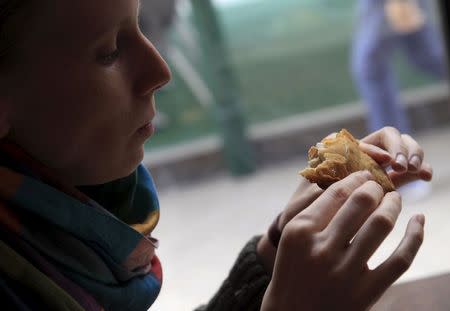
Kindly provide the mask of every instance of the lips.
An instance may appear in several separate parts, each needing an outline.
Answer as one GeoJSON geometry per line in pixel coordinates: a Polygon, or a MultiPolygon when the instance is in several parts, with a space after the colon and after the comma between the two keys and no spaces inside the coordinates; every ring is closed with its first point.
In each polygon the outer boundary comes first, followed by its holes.
{"type": "Polygon", "coordinates": [[[141,119],[141,122],[143,123],[139,123],[142,125],[136,130],[138,131],[147,127],[151,125],[155,116],[155,114],[151,113],[146,113],[142,115],[145,116],[149,116],[143,119],[141,119]]]}
{"type": "Polygon", "coordinates": [[[148,125],[152,124],[150,120],[149,122],[148,122],[141,126],[138,130],[140,130],[144,128],[150,126],[148,125]]]}
{"type": "Polygon", "coordinates": [[[153,135],[155,128],[152,122],[150,121],[149,121],[138,129],[137,132],[138,134],[147,138],[153,135]]]}
{"type": "Polygon", "coordinates": [[[145,117],[146,115],[146,118],[141,120],[142,121],[141,126],[135,132],[141,136],[145,136],[145,138],[152,136],[155,131],[155,127],[152,122],[154,120],[156,111],[155,108],[155,104],[153,95],[152,93],[151,98],[149,98],[145,103],[145,107],[148,107],[148,111],[142,113],[141,116],[145,117]]]}

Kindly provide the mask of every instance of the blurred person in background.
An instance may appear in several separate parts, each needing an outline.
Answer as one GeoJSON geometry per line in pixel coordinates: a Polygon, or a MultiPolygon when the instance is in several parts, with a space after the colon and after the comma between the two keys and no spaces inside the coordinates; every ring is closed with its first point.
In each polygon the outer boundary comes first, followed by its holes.
{"type": "Polygon", "coordinates": [[[400,98],[393,67],[393,57],[396,49],[402,49],[411,63],[421,70],[441,79],[447,76],[444,46],[438,31],[431,22],[431,14],[428,0],[360,0],[358,8],[358,20],[353,43],[352,58],[352,72],[360,94],[368,108],[368,127],[369,131],[375,131],[385,126],[393,126],[404,132],[411,133],[411,127],[403,106],[400,102],[400,98]]]}
{"type": "MultiPolygon", "coordinates": [[[[171,79],[168,66],[154,47],[141,32],[138,25],[139,2],[127,0],[46,0],[42,1],[0,0],[0,11],[0,176],[0,295],[4,310],[148,310],[158,296],[162,283],[162,268],[156,253],[158,242],[152,234],[160,216],[157,192],[149,171],[141,164],[144,154],[144,142],[155,133],[152,121],[156,112],[154,94],[171,79]]],[[[408,269],[420,247],[423,237],[424,215],[416,215],[410,218],[403,241],[379,267],[370,270],[366,263],[393,227],[401,209],[401,200],[396,192],[385,193],[368,172],[357,172],[323,190],[303,179],[284,210],[263,235],[254,237],[243,249],[222,286],[208,304],[197,310],[364,310],[374,303],[389,286],[408,269]]],[[[432,168],[423,161],[423,150],[413,138],[393,128],[384,128],[361,139],[360,146],[379,163],[392,166],[391,178],[397,187],[418,179],[431,180],[432,168]]],[[[201,243],[186,240],[194,248],[201,243]]]]}
{"type": "MultiPolygon", "coordinates": [[[[431,10],[429,0],[359,0],[357,13],[358,19],[353,44],[351,65],[355,82],[361,96],[368,109],[367,116],[367,124],[369,131],[375,131],[386,126],[392,126],[406,133],[411,133],[412,129],[405,108],[402,104],[393,66],[393,58],[395,50],[400,49],[406,54],[408,61],[420,70],[440,79],[447,77],[447,69],[445,61],[445,49],[439,33],[431,19],[431,10]]],[[[429,193],[431,189],[429,185],[421,182],[416,182],[400,190],[409,197],[419,198],[429,193]]]]}

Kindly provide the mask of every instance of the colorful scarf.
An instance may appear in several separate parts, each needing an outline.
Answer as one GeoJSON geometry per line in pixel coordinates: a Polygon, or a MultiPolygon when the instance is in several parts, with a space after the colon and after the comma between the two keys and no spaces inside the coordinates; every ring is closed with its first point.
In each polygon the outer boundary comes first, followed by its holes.
{"type": "Polygon", "coordinates": [[[0,289],[25,310],[33,309],[58,310],[147,310],[158,296],[162,282],[162,270],[155,252],[157,240],[149,236],[159,220],[159,205],[154,183],[148,171],[141,165],[129,176],[103,185],[74,188],[63,184],[41,164],[32,158],[16,145],[3,140],[0,144],[0,289]]]}

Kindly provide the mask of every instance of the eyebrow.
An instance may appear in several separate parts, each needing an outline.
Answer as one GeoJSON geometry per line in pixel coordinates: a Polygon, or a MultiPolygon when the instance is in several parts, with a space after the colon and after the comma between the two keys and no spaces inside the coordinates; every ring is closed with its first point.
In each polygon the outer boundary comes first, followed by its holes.
{"type": "MultiPolygon", "coordinates": [[[[93,33],[92,36],[92,41],[96,41],[100,38],[107,34],[107,33],[111,31],[110,29],[102,29],[98,31],[93,33]]],[[[137,0],[137,15],[139,19],[139,15],[142,8],[142,0],[137,0]]],[[[130,17],[129,17],[124,20],[121,21],[121,24],[125,23],[126,21],[130,19],[130,17]]]]}

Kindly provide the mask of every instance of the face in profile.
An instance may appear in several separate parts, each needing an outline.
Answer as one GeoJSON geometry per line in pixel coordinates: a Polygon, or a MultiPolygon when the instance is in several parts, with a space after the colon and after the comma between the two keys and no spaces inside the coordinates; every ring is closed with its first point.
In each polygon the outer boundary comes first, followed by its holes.
{"type": "Polygon", "coordinates": [[[20,40],[16,46],[18,58],[12,73],[3,75],[1,93],[4,122],[9,130],[8,136],[33,156],[54,170],[71,184],[78,185],[99,184],[130,174],[142,160],[144,142],[152,135],[153,129],[151,122],[155,115],[154,92],[169,81],[170,73],[166,64],[152,45],[138,29],[138,14],[139,6],[137,0],[46,0],[36,2],[33,8],[27,8],[27,14],[32,15],[25,22],[20,40]]]}

